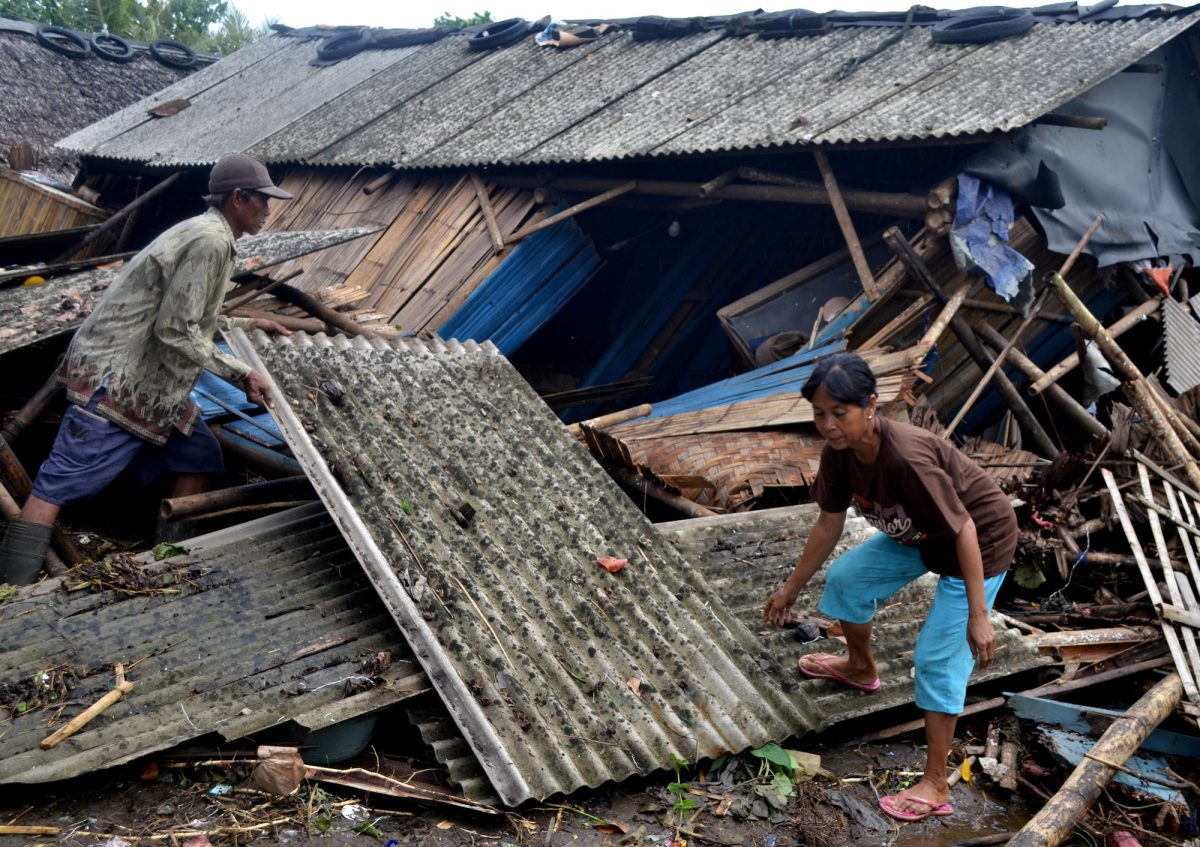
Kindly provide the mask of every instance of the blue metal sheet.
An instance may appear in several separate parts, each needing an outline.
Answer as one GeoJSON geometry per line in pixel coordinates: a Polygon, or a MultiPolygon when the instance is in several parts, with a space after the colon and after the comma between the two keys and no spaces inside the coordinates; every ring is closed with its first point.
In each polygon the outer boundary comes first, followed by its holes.
{"type": "Polygon", "coordinates": [[[603,264],[594,246],[573,220],[565,220],[527,238],[476,288],[462,305],[438,331],[442,336],[482,341],[489,340],[506,355],[511,355],[535,332],[563,308],[603,264]]]}
{"type": "MultiPolygon", "coordinates": [[[[1095,739],[1074,732],[1048,727],[1040,727],[1040,734],[1055,756],[1073,767],[1078,766],[1095,745],[1095,739]]],[[[1180,791],[1147,781],[1125,772],[1117,772],[1111,781],[1144,794],[1153,794],[1168,802],[1187,807],[1187,800],[1180,791]]],[[[1129,769],[1137,773],[1153,776],[1159,779],[1172,781],[1166,760],[1161,757],[1136,753],[1123,762],[1129,769]]]]}

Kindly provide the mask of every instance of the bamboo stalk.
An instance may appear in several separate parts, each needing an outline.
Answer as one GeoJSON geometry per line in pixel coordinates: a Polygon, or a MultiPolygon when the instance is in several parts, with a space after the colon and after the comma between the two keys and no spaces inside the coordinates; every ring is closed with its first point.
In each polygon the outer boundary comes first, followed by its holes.
{"type": "MultiPolygon", "coordinates": [[[[997,370],[992,377],[999,394],[1031,440],[1038,453],[1046,458],[1055,458],[1059,451],[1044,430],[1004,372],[997,370]]],[[[912,275],[918,279],[937,296],[944,305],[949,299],[940,286],[923,260],[916,253],[903,235],[895,228],[890,228],[884,235],[885,240],[912,275]]],[[[969,325],[960,316],[955,315],[950,325],[965,351],[972,357],[980,369],[986,371],[991,363],[991,358],[984,350],[981,343],[969,325]]]]}
{"type": "MultiPolygon", "coordinates": [[[[842,191],[847,206],[856,210],[921,220],[928,209],[927,198],[909,194],[854,190],[842,191]]],[[[810,202],[824,203],[819,194],[823,189],[822,184],[752,167],[738,167],[738,175],[747,180],[768,185],[795,189],[812,193],[810,202]]]]}
{"type": "MultiPolygon", "coordinates": [[[[1005,303],[997,303],[968,297],[964,302],[964,308],[968,310],[980,311],[998,314],[1017,316],[1021,314],[1019,310],[1005,303]]],[[[1045,323],[1054,323],[1069,324],[1073,322],[1073,318],[1068,315],[1057,312],[1048,312],[1044,310],[1038,314],[1036,319],[1045,323]]],[[[927,292],[903,290],[895,292],[895,296],[907,299],[919,299],[929,296],[927,292]]]]}
{"type": "Polygon", "coordinates": [[[886,325],[861,343],[855,343],[855,350],[870,350],[881,346],[894,336],[907,329],[917,318],[921,316],[935,299],[931,293],[925,292],[918,295],[916,299],[898,315],[890,320],[886,325]]]}
{"type": "Polygon", "coordinates": [[[182,175],[181,171],[172,174],[132,201],[105,221],[77,244],[64,251],[53,259],[49,264],[54,264],[65,261],[79,253],[111,231],[129,215],[164,192],[176,183],[182,175]]]}
{"type": "Polygon", "coordinates": [[[41,749],[51,749],[83,728],[93,719],[134,689],[135,684],[124,679],[124,668],[122,664],[115,665],[116,687],[104,695],[95,703],[39,743],[41,749]]]}
{"type": "Polygon", "coordinates": [[[62,834],[61,828],[52,826],[26,825],[9,825],[0,825],[0,835],[37,835],[54,836],[62,834]]]}
{"type": "Polygon", "coordinates": [[[472,171],[469,175],[477,197],[487,228],[488,233],[495,251],[499,252],[503,250],[505,245],[497,223],[496,217],[485,185],[478,173],[472,171]]]}
{"type": "Polygon", "coordinates": [[[1096,800],[1116,772],[1108,763],[1123,764],[1150,734],[1181,702],[1182,685],[1178,674],[1170,674],[1137,701],[1124,715],[1113,722],[1093,747],[1091,754],[1107,761],[1103,763],[1089,758],[1079,764],[1057,793],[1017,834],[1009,843],[1010,847],[1054,847],[1066,838],[1096,800]]]}
{"type": "Polygon", "coordinates": [[[838,183],[827,156],[823,150],[816,149],[813,153],[815,159],[838,224],[848,248],[865,294],[870,301],[879,300],[880,293],[870,269],[838,183]]]}
{"type": "Polygon", "coordinates": [[[515,232],[504,239],[504,244],[509,245],[562,221],[574,217],[580,213],[634,190],[638,187],[638,182],[631,180],[620,184],[598,195],[576,204],[562,211],[548,217],[539,222],[523,228],[515,232]]]}
{"type": "Polygon", "coordinates": [[[642,476],[624,468],[613,467],[608,469],[610,474],[614,476],[618,481],[635,489],[644,494],[665,504],[690,517],[697,518],[714,516],[718,513],[680,495],[671,493],[661,486],[642,476]]]}
{"type": "Polygon", "coordinates": [[[259,297],[272,292],[281,285],[286,283],[304,273],[304,268],[294,268],[275,280],[268,280],[264,286],[254,288],[250,291],[236,296],[225,302],[222,307],[222,312],[228,314],[237,309],[245,306],[259,297]]]}
{"type": "Polygon", "coordinates": [[[16,441],[28,426],[38,419],[45,410],[64,390],[55,372],[46,382],[4,426],[2,436],[4,440],[10,444],[16,441]]]}
{"type": "MultiPolygon", "coordinates": [[[[1044,395],[1062,411],[1070,417],[1073,423],[1093,436],[1109,436],[1109,430],[1093,416],[1086,411],[1073,397],[1058,385],[1051,383],[1045,388],[1044,395]]],[[[1045,375],[1043,371],[1031,360],[1016,348],[1011,348],[1007,358],[1020,373],[1032,382],[1045,375]]],[[[1008,342],[993,326],[981,321],[974,326],[984,342],[998,351],[1008,342]]]]}
{"type": "MultiPolygon", "coordinates": [[[[1160,310],[1161,301],[1158,297],[1144,302],[1124,317],[1113,323],[1106,331],[1109,336],[1115,339],[1148,317],[1160,318],[1156,313],[1160,310]]],[[[1057,365],[1045,372],[1044,376],[1034,382],[1028,389],[1029,394],[1038,394],[1045,390],[1047,386],[1056,382],[1079,365],[1078,353],[1072,353],[1057,365]]]]}
{"type": "Polygon", "coordinates": [[[1122,387],[1134,408],[1150,427],[1153,434],[1175,463],[1182,465],[1193,487],[1200,490],[1200,467],[1186,449],[1169,416],[1161,410],[1146,379],[1107,331],[1091,313],[1060,275],[1054,274],[1051,278],[1051,283],[1059,297],[1075,317],[1086,335],[1094,340],[1122,380],[1122,387]]]}
{"type": "Polygon", "coordinates": [[[312,499],[312,484],[305,475],[285,477],[280,479],[205,492],[200,494],[163,499],[160,508],[160,516],[167,520],[177,520],[196,515],[202,515],[222,509],[249,504],[260,504],[275,500],[312,499]]]}
{"type": "Polygon", "coordinates": [[[361,326],[347,316],[324,305],[311,295],[285,283],[280,285],[275,289],[274,294],[277,298],[297,306],[309,314],[353,336],[361,335],[370,338],[377,337],[375,333],[361,326]]]}

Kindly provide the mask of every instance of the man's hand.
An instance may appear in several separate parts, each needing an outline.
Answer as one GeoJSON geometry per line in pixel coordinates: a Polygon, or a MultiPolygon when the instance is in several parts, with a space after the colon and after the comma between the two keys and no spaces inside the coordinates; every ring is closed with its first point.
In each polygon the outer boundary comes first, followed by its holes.
{"type": "Polygon", "coordinates": [[[251,320],[250,329],[259,329],[265,332],[287,336],[294,333],[276,321],[268,319],[255,318],[251,320]]]}
{"type": "Polygon", "coordinates": [[[242,385],[248,400],[255,404],[269,408],[275,408],[270,393],[269,385],[264,377],[256,371],[251,371],[245,378],[242,385]]]}

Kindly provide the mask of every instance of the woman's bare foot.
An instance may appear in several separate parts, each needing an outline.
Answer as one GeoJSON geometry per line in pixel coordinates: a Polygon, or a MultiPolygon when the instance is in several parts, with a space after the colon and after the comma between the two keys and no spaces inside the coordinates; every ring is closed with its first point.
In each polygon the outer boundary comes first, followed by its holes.
{"type": "Polygon", "coordinates": [[[944,779],[939,783],[932,779],[922,778],[919,782],[893,796],[891,804],[892,808],[898,811],[915,815],[926,815],[939,809],[949,803],[950,795],[950,790],[944,779]]]}

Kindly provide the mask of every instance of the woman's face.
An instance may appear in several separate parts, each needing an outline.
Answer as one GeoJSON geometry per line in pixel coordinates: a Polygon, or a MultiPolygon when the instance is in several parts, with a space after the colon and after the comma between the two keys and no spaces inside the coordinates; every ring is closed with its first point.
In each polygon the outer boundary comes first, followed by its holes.
{"type": "Polygon", "coordinates": [[[847,403],[833,398],[822,385],[816,391],[811,401],[814,412],[814,422],[818,430],[834,449],[846,449],[863,442],[864,438],[871,432],[871,417],[874,413],[876,403],[874,395],[866,408],[853,403],[847,403]]]}

